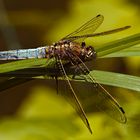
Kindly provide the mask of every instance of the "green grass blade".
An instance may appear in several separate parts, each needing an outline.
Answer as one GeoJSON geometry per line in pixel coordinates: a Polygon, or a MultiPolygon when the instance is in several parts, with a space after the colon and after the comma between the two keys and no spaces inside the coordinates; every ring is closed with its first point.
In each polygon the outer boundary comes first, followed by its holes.
{"type": "MultiPolygon", "coordinates": [[[[117,73],[104,71],[94,70],[90,72],[91,75],[98,83],[106,85],[119,87],[132,90],[136,91],[140,91],[140,77],[136,76],[135,76],[124,74],[117,73]]],[[[83,80],[79,80],[71,79],[69,80],[73,80],[81,82],[86,82],[83,80]]],[[[33,77],[36,78],[43,79],[45,78],[41,76],[39,77],[33,77]]],[[[81,79],[81,77],[75,76],[79,79],[81,79]]]]}
{"type": "Polygon", "coordinates": [[[38,67],[34,68],[28,68],[16,70],[3,73],[0,73],[0,77],[10,77],[25,78],[32,78],[33,77],[43,75],[41,76],[49,75],[50,72],[51,74],[51,70],[54,71],[52,70],[54,69],[50,69],[50,71],[48,67],[47,69],[43,67],[38,67]]]}
{"type": "MultiPolygon", "coordinates": [[[[128,89],[136,91],[140,91],[140,77],[123,74],[110,72],[94,70],[89,73],[98,81],[98,82],[102,84],[114,86],[128,89]]],[[[37,73],[33,73],[32,71],[27,69],[25,72],[25,76],[27,72],[30,76],[26,76],[26,77],[23,76],[24,72],[23,70],[21,74],[20,72],[19,75],[15,74],[14,73],[10,75],[7,76],[11,77],[9,76],[14,76],[17,78],[9,80],[6,82],[5,80],[5,82],[1,84],[0,82],[0,84],[4,86],[0,86],[3,88],[4,87],[6,89],[4,85],[10,85],[8,86],[12,85],[9,83],[11,82],[13,86],[17,84],[19,84],[21,83],[17,81],[17,82],[15,81],[18,80],[22,82],[22,79],[25,79],[25,81],[23,81],[24,83],[25,82],[31,79],[50,79],[51,77],[50,78],[47,74],[45,77],[43,76],[45,71],[38,71],[37,73]],[[30,75],[31,73],[32,75],[30,75]]],[[[80,82],[84,82],[83,80],[77,80],[80,82]]],[[[53,73],[48,73],[51,74],[55,74],[53,73]]],[[[73,79],[72,79],[70,80],[75,80],[73,79]]],[[[78,76],[76,77],[78,78],[78,76]]],[[[80,76],[79,78],[80,79],[80,76]]]]}
{"type": "Polygon", "coordinates": [[[128,89],[136,91],[140,91],[140,77],[134,76],[123,74],[111,72],[102,71],[94,70],[95,71],[91,71],[91,75],[96,78],[97,81],[102,84],[114,86],[128,89]]]}
{"type": "Polygon", "coordinates": [[[138,45],[135,45],[131,47],[117,52],[106,55],[106,57],[129,57],[136,56],[140,56],[140,44],[136,44],[138,45]]]}
{"type": "Polygon", "coordinates": [[[23,78],[25,79],[21,78],[7,78],[7,80],[4,80],[0,82],[0,92],[5,90],[16,86],[24,83],[32,80],[32,79],[27,78],[29,79],[23,78]]]}
{"type": "MultiPolygon", "coordinates": [[[[118,53],[119,50],[119,54],[122,50],[127,49],[134,46],[135,45],[139,44],[140,44],[140,37],[140,33],[136,34],[135,34],[125,38],[114,41],[104,45],[96,49],[98,56],[99,57],[111,57],[111,55],[109,54],[116,53],[112,56],[114,57],[118,57],[117,53],[118,53]]],[[[138,52],[136,53],[135,54],[132,47],[130,51],[129,52],[129,54],[132,50],[133,54],[133,56],[135,56],[140,55],[140,51],[138,52]]],[[[122,57],[127,55],[125,54],[127,52],[124,52],[121,55],[122,57]]],[[[137,48],[138,49],[139,47],[139,51],[140,49],[140,45],[138,45],[137,48]]],[[[127,54],[128,57],[128,52],[127,54]]],[[[131,55],[132,57],[132,52],[131,55]]]]}
{"type": "Polygon", "coordinates": [[[36,67],[34,66],[38,67],[36,66],[44,65],[45,64],[47,60],[45,59],[29,59],[25,60],[15,61],[3,64],[0,65],[0,73],[5,73],[6,72],[13,71],[21,69],[23,69],[31,67],[36,67]]]}

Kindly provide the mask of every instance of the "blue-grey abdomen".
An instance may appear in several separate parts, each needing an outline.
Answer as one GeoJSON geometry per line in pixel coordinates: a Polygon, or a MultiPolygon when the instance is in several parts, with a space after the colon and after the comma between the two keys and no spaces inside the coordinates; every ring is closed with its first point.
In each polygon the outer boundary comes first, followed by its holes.
{"type": "Polygon", "coordinates": [[[45,58],[46,56],[46,47],[38,47],[40,48],[30,49],[22,49],[16,50],[2,51],[0,53],[0,60],[17,60],[24,59],[39,58],[45,58]]]}

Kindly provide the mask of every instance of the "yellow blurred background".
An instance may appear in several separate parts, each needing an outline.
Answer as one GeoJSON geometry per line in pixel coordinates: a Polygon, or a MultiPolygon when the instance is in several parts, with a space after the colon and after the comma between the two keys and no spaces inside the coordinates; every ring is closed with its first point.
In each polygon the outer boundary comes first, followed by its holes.
{"type": "MultiPolygon", "coordinates": [[[[88,116],[93,131],[93,135],[90,134],[80,119],[75,113],[74,109],[62,98],[56,94],[55,80],[47,80],[35,80],[15,87],[2,92],[0,95],[0,113],[1,117],[0,126],[0,140],[50,140],[57,139],[82,140],[89,139],[102,140],[106,139],[111,140],[138,140],[140,136],[139,132],[140,130],[140,93],[124,89],[106,86],[106,89],[123,105],[128,118],[128,124],[120,124],[102,113],[95,110],[93,104],[92,113],[90,110],[87,116],[88,116]]],[[[133,26],[130,29],[119,33],[99,37],[92,40],[95,49],[105,43],[125,37],[140,32],[140,25],[139,27],[140,19],[140,0],[59,0],[22,1],[14,0],[11,1],[7,0],[0,0],[0,51],[4,50],[26,48],[34,48],[50,44],[57,41],[71,32],[87,21],[99,14],[102,14],[105,18],[103,23],[97,32],[108,30],[129,25],[133,26]]],[[[114,58],[98,59],[95,65],[95,69],[117,72],[138,76],[140,75],[140,56],[135,57],[123,58],[114,58]]]]}

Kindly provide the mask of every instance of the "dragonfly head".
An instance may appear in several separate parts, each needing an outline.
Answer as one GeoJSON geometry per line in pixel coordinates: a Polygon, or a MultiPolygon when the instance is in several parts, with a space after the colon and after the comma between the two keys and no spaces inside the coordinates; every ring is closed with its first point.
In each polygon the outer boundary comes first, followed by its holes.
{"type": "Polygon", "coordinates": [[[85,58],[86,56],[86,60],[91,60],[96,58],[96,52],[92,46],[88,46],[86,49],[86,53],[87,51],[85,58]]]}

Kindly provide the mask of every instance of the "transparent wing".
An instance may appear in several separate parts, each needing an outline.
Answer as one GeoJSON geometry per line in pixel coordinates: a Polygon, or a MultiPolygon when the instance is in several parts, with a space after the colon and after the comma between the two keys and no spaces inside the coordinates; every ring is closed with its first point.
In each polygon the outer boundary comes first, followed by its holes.
{"type": "Polygon", "coordinates": [[[79,100],[78,99],[78,98],[69,80],[69,78],[68,78],[64,68],[61,60],[59,56],[59,54],[57,60],[57,65],[59,69],[63,79],[63,81],[59,81],[58,84],[58,89],[59,87],[58,93],[60,92],[62,96],[64,96],[66,99],[73,107],[76,111],[77,113],[81,118],[89,130],[91,134],[92,132],[92,131],[90,127],[90,125],[87,118],[82,106],[79,100]],[[65,87],[65,91],[64,89],[65,87]],[[65,83],[62,83],[63,82],[65,83]],[[61,89],[63,90],[60,90],[61,89]]]}
{"type": "Polygon", "coordinates": [[[132,26],[125,26],[123,27],[122,27],[110,30],[97,33],[90,34],[86,34],[78,36],[75,36],[69,37],[69,40],[77,40],[83,38],[84,39],[90,37],[95,37],[100,36],[107,35],[119,32],[127,29],[131,27],[132,26]]]}
{"type": "Polygon", "coordinates": [[[75,57],[81,61],[81,63],[76,65],[77,69],[76,67],[77,70],[75,71],[78,71],[81,75],[84,81],[85,79],[86,83],[84,86],[84,88],[88,90],[88,92],[93,92],[93,94],[94,94],[97,101],[97,108],[98,108],[104,112],[108,113],[106,114],[108,115],[114,119],[121,123],[126,123],[126,118],[125,113],[123,109],[119,104],[105,89],[91,76],[89,72],[90,72],[86,65],[83,63],[81,59],[77,56],[73,54],[73,58],[75,57]],[[89,73],[88,75],[85,74],[89,73]]]}
{"type": "MultiPolygon", "coordinates": [[[[79,28],[73,32],[61,39],[62,40],[69,40],[74,41],[72,40],[78,39],[74,37],[77,36],[82,36],[87,34],[91,34],[100,26],[104,19],[105,18],[101,15],[97,15],[97,16],[93,18],[87,22],[79,28]]],[[[85,38],[86,38],[86,36],[82,37],[85,38]]]]}
{"type": "Polygon", "coordinates": [[[93,84],[91,85],[90,89],[91,91],[95,91],[94,95],[95,93],[96,95],[95,94],[97,101],[98,99],[97,106],[96,104],[97,108],[98,108],[104,112],[112,118],[116,120],[121,123],[126,123],[126,118],[125,113],[123,109],[115,99],[96,81],[95,82],[95,78],[94,80],[93,78],[90,74],[86,76],[84,76],[85,80],[93,84]]]}

